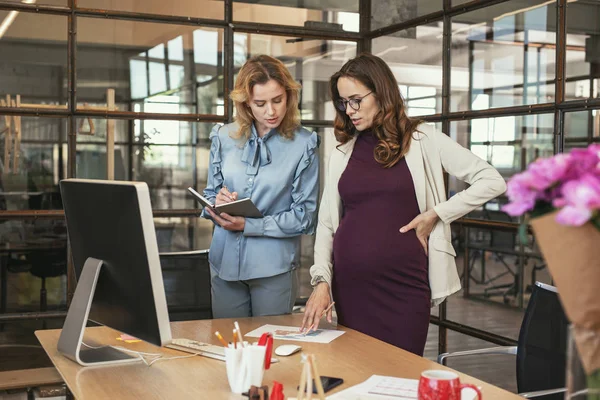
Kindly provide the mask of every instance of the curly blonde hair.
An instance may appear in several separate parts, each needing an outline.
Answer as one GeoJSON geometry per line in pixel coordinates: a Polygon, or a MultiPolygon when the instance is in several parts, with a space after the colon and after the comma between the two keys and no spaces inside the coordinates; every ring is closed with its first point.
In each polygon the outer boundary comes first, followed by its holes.
{"type": "Polygon", "coordinates": [[[265,55],[258,55],[250,59],[243,65],[238,74],[234,89],[231,93],[230,97],[234,103],[236,108],[237,114],[235,119],[239,126],[239,130],[234,134],[234,138],[241,138],[243,135],[248,140],[251,130],[251,126],[254,121],[253,115],[248,103],[252,95],[253,87],[257,84],[264,84],[273,79],[285,89],[287,96],[287,102],[285,115],[277,131],[285,138],[293,138],[295,130],[300,126],[300,114],[298,109],[300,84],[295,81],[289,71],[281,61],[275,58],[265,55]]]}

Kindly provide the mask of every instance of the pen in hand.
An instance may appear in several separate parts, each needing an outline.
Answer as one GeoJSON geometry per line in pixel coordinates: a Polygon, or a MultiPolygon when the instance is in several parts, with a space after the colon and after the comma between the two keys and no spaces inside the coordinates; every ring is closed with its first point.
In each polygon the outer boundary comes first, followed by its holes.
{"type": "Polygon", "coordinates": [[[231,201],[235,201],[237,196],[235,192],[233,193],[230,192],[226,185],[223,185],[224,193],[222,194],[231,200],[231,201]]]}
{"type": "Polygon", "coordinates": [[[309,333],[312,329],[313,330],[318,321],[319,320],[324,317],[327,313],[333,306],[335,303],[336,302],[332,302],[326,309],[324,309],[320,316],[318,320],[313,323],[305,332],[305,334],[309,333]]]}

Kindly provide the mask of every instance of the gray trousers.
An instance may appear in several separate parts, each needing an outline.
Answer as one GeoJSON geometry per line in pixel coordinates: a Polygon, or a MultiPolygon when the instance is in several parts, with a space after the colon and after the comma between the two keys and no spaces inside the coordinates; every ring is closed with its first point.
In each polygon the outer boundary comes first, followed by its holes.
{"type": "Polygon", "coordinates": [[[257,316],[290,314],[297,296],[298,284],[297,269],[281,274],[270,277],[253,279],[242,281],[226,281],[218,277],[217,273],[211,267],[211,289],[213,318],[239,318],[257,316]]]}

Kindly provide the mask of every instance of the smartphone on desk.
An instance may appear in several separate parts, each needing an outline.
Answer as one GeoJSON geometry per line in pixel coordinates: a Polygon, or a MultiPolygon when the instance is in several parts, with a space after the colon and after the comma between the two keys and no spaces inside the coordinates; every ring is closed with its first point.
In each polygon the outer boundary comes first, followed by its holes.
{"type": "MultiPolygon", "coordinates": [[[[336,387],[340,385],[344,382],[342,378],[331,377],[325,376],[321,376],[321,381],[323,388],[324,392],[327,392],[336,387]]],[[[313,392],[314,394],[318,394],[316,384],[315,386],[314,378],[313,381],[313,392]]],[[[299,391],[299,386],[298,389],[299,391]]]]}

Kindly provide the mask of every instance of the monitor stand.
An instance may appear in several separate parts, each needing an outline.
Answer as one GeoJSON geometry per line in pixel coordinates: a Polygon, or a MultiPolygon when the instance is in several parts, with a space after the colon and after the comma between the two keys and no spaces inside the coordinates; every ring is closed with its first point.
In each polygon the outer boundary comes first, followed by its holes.
{"type": "Polygon", "coordinates": [[[58,343],[58,351],[68,358],[78,363],[83,366],[93,366],[133,362],[140,361],[140,357],[132,356],[109,346],[97,348],[81,348],[83,339],[83,335],[87,322],[96,286],[102,265],[104,261],[89,257],[86,261],[83,268],[72,300],[63,327],[58,343]]]}

